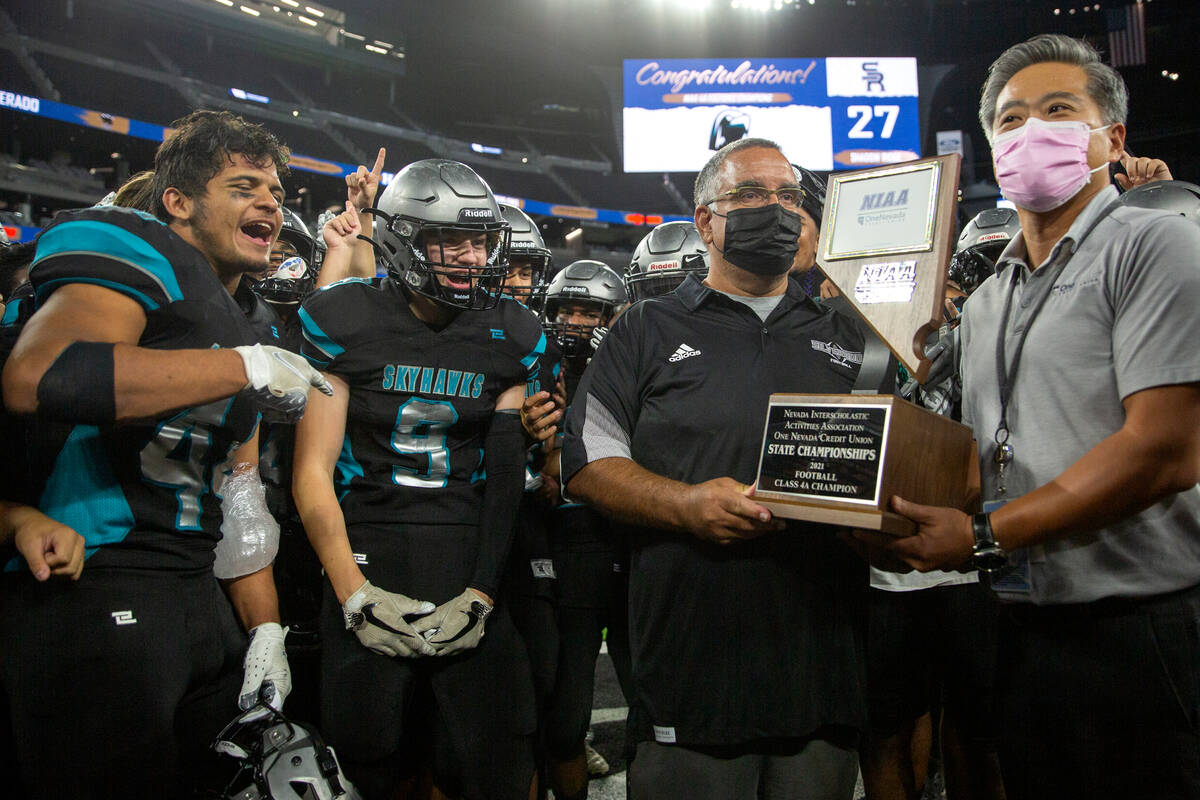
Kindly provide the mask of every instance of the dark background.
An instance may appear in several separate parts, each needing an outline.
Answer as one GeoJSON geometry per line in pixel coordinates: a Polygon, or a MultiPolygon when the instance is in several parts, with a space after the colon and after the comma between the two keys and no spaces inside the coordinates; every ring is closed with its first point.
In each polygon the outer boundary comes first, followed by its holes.
{"type": "MultiPolygon", "coordinates": [[[[499,193],[538,200],[651,213],[689,214],[692,176],[621,173],[621,63],[623,58],[915,56],[921,65],[922,154],[934,154],[937,130],[962,129],[966,135],[963,220],[994,199],[989,152],[976,118],[978,94],[989,64],[1005,47],[1040,32],[1061,32],[1084,37],[1107,53],[1106,9],[1123,7],[1123,0],[1083,3],[1064,0],[804,0],[762,12],[730,7],[730,0],[538,0],[403,2],[332,0],[327,4],[346,13],[345,28],[397,44],[405,58],[346,58],[331,45],[323,56],[216,2],[164,0],[7,0],[0,18],[0,89],[46,97],[27,65],[32,60],[64,102],[165,125],[196,105],[184,92],[130,73],[129,66],[168,73],[216,88],[235,86],[272,97],[270,108],[224,98],[226,106],[265,123],[300,153],[347,162],[387,144],[389,171],[418,158],[446,154],[470,162],[499,193]],[[391,140],[362,130],[302,124],[310,107],[469,142],[478,142],[534,154],[533,164],[514,164],[485,156],[468,159],[416,141],[391,140]],[[82,63],[65,51],[49,52],[44,43],[111,60],[125,69],[82,63]],[[557,156],[589,162],[586,170],[536,157],[557,156]]],[[[1191,0],[1148,0],[1146,7],[1147,64],[1120,69],[1130,88],[1129,150],[1165,159],[1178,179],[1200,180],[1198,88],[1200,4],[1191,0]]],[[[87,172],[105,191],[130,172],[150,167],[155,144],[0,109],[0,152],[21,163],[42,162],[87,172]]],[[[337,178],[294,172],[288,192],[308,218],[345,195],[337,178]]],[[[589,254],[628,251],[646,228],[584,224],[589,254]]],[[[5,190],[0,181],[0,208],[27,208],[36,219],[74,201],[5,190]]],[[[580,223],[546,218],[542,226],[553,241],[580,223]]]]}

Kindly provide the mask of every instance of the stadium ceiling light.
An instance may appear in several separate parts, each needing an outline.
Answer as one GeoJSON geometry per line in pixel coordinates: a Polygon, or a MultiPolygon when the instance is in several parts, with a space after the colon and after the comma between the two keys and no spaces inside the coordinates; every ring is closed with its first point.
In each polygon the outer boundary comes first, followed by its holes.
{"type": "Polygon", "coordinates": [[[325,12],[319,9],[306,5],[304,7],[307,12],[319,18],[323,18],[325,16],[325,12]]]}
{"type": "Polygon", "coordinates": [[[360,41],[365,41],[365,37],[356,33],[350,32],[343,29],[339,31],[345,37],[354,39],[360,41]]]}
{"type": "Polygon", "coordinates": [[[216,0],[216,2],[229,7],[233,7],[234,4],[232,0],[216,0]]]}
{"type": "Polygon", "coordinates": [[[1053,14],[1057,16],[1061,14],[1061,10],[1060,8],[1056,8],[1053,10],[1053,14]]]}
{"type": "Polygon", "coordinates": [[[387,49],[391,49],[395,46],[393,44],[378,40],[374,40],[374,44],[380,47],[382,47],[387,49]]]}
{"type": "Polygon", "coordinates": [[[366,44],[365,47],[366,50],[377,53],[386,55],[388,51],[386,49],[370,44],[366,44]]]}
{"type": "Polygon", "coordinates": [[[302,15],[298,15],[297,18],[300,22],[314,27],[318,25],[317,22],[302,15]]]}
{"type": "Polygon", "coordinates": [[[280,2],[293,8],[298,8],[300,3],[295,0],[280,0],[280,2]]]}
{"type": "Polygon", "coordinates": [[[262,13],[256,9],[248,7],[244,5],[240,5],[239,7],[241,11],[249,15],[257,17],[262,13]]]}

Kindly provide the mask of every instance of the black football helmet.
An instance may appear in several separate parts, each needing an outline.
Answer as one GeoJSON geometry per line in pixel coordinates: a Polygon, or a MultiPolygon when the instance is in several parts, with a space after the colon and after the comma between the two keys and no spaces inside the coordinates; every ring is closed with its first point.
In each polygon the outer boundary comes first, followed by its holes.
{"type": "Polygon", "coordinates": [[[552,279],[546,292],[543,316],[543,328],[556,338],[566,359],[592,355],[589,340],[595,326],[608,326],[616,311],[628,301],[626,291],[620,276],[604,263],[593,260],[580,260],[569,264],[552,279]],[[600,312],[600,321],[595,325],[582,325],[558,322],[558,312],[563,303],[595,304],[600,312]]]}
{"type": "Polygon", "coordinates": [[[552,261],[552,255],[534,221],[521,209],[510,204],[500,203],[500,208],[504,218],[511,228],[511,234],[509,258],[510,267],[515,266],[519,259],[528,263],[532,271],[530,287],[507,286],[507,291],[515,298],[530,308],[535,307],[534,300],[543,296],[547,287],[546,280],[552,261]]]}
{"type": "Polygon", "coordinates": [[[709,254],[694,223],[687,221],[673,221],[660,224],[650,231],[637,246],[625,277],[625,285],[630,303],[668,293],[675,289],[691,271],[705,276],[709,268],[709,254]]]}
{"type": "Polygon", "coordinates": [[[968,222],[961,233],[949,267],[948,277],[956,283],[970,296],[988,276],[995,273],[997,260],[1007,245],[1020,231],[1020,223],[1016,210],[1009,208],[999,207],[985,209],[968,222]]]}
{"type": "Polygon", "coordinates": [[[281,305],[296,305],[314,290],[323,254],[323,250],[312,236],[305,224],[295,212],[282,207],[283,224],[271,253],[269,268],[264,278],[252,283],[253,291],[268,302],[281,305]]]}
{"type": "Polygon", "coordinates": [[[1123,193],[1119,199],[1123,205],[1164,210],[1179,214],[1193,222],[1200,224],[1200,186],[1184,181],[1173,180],[1169,181],[1156,181],[1139,185],[1123,193]]]}
{"type": "Polygon", "coordinates": [[[228,724],[211,746],[215,752],[233,757],[240,762],[240,769],[220,796],[225,800],[362,800],[361,795],[343,774],[333,749],[326,745],[314,728],[289,719],[269,706],[261,704],[241,714],[228,724]]]}
{"type": "Polygon", "coordinates": [[[404,286],[439,303],[455,308],[481,310],[498,305],[507,275],[510,230],[487,183],[465,164],[445,159],[428,159],[411,163],[395,175],[373,209],[366,209],[380,219],[373,244],[387,264],[388,272],[404,286]],[[483,235],[484,251],[477,264],[460,264],[446,251],[468,246],[461,236],[483,235]]]}
{"type": "Polygon", "coordinates": [[[819,231],[823,213],[827,190],[826,182],[816,173],[804,167],[794,164],[792,166],[796,181],[802,191],[802,198],[801,207],[812,216],[819,231]]]}

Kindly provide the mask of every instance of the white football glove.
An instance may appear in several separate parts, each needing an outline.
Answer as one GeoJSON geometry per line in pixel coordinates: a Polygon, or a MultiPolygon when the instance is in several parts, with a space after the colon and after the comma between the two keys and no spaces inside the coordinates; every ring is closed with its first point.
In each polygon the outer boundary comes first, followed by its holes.
{"type": "Polygon", "coordinates": [[[404,595],[381,590],[367,581],[350,596],[343,607],[346,628],[353,631],[363,645],[374,652],[389,656],[413,657],[420,655],[436,655],[436,650],[423,639],[411,622],[417,617],[427,615],[435,609],[433,602],[415,600],[404,595]]]}
{"type": "Polygon", "coordinates": [[[326,379],[301,356],[280,348],[259,344],[232,348],[242,358],[248,382],[243,391],[252,396],[264,411],[273,412],[285,422],[295,422],[304,414],[309,389],[315,387],[328,396],[333,396],[333,389],[326,379]]]}
{"type": "Polygon", "coordinates": [[[278,711],[282,709],[285,700],[291,689],[292,683],[284,643],[287,631],[277,623],[269,622],[254,627],[249,633],[249,642],[244,659],[244,676],[239,696],[238,705],[241,710],[250,709],[261,701],[278,711]]]}
{"type": "Polygon", "coordinates": [[[437,607],[432,613],[416,622],[413,627],[423,635],[427,641],[435,647],[438,655],[450,655],[476,647],[484,635],[484,621],[493,609],[471,589],[467,589],[458,596],[437,607]]]}

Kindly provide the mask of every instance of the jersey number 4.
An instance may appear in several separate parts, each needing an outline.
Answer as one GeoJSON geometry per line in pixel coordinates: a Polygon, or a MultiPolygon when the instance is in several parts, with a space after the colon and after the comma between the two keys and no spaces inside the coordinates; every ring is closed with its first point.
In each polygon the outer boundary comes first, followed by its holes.
{"type": "Polygon", "coordinates": [[[393,480],[396,485],[423,488],[441,488],[446,486],[450,470],[449,450],[446,446],[447,431],[458,419],[458,413],[450,402],[411,398],[400,407],[391,439],[391,447],[401,458],[402,463],[393,466],[393,480]]]}

